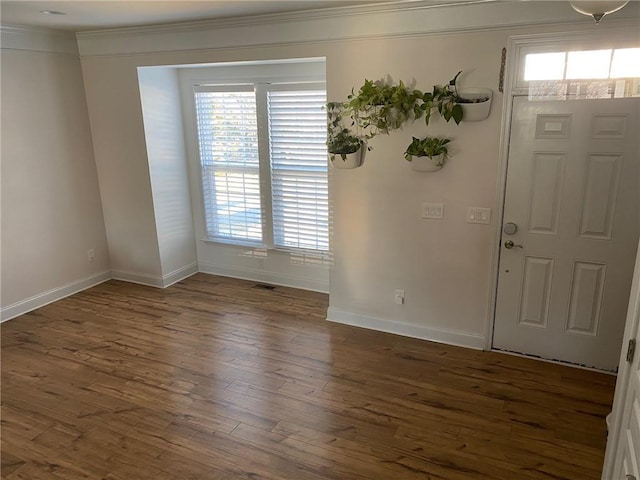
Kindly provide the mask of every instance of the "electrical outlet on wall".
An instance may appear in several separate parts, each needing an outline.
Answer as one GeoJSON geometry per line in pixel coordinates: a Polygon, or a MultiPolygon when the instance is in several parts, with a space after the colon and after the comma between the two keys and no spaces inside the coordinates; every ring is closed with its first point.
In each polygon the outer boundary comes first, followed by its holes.
{"type": "Polygon", "coordinates": [[[87,250],[87,258],[89,262],[93,262],[95,258],[95,253],[94,249],[91,249],[87,250]]]}
{"type": "Polygon", "coordinates": [[[467,223],[486,224],[490,224],[491,216],[491,208],[475,207],[469,207],[467,214],[467,223]]]}
{"type": "Polygon", "coordinates": [[[442,203],[422,203],[422,218],[427,219],[444,219],[444,207],[442,203]]]}
{"type": "Polygon", "coordinates": [[[403,290],[395,290],[394,298],[396,305],[400,305],[404,304],[405,298],[405,291],[403,290]]]}

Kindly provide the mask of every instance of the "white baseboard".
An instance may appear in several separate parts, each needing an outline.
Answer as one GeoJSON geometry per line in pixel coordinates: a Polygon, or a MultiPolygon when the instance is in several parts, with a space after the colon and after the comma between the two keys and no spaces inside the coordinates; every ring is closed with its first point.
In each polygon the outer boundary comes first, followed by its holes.
{"type": "Polygon", "coordinates": [[[111,274],[113,279],[118,280],[139,284],[147,286],[151,286],[159,288],[163,288],[163,278],[158,275],[153,275],[144,273],[140,273],[123,271],[112,271],[111,274]]]}
{"type": "Polygon", "coordinates": [[[330,307],[327,312],[327,320],[338,323],[355,326],[420,339],[481,350],[485,348],[485,338],[481,335],[431,327],[409,324],[348,312],[330,307]]]}
{"type": "Polygon", "coordinates": [[[0,321],[4,322],[26,313],[84,290],[104,282],[111,279],[111,271],[105,271],[64,285],[33,296],[5,307],[0,310],[0,321]]]}
{"type": "Polygon", "coordinates": [[[195,262],[167,274],[161,277],[147,274],[117,271],[106,271],[44,292],[0,309],[0,323],[9,320],[41,307],[97,285],[113,278],[119,280],[161,288],[165,288],[198,272],[198,266],[195,262]]]}
{"type": "Polygon", "coordinates": [[[162,276],[162,284],[163,288],[168,287],[180,281],[193,275],[198,272],[198,264],[195,262],[175,270],[174,271],[162,276]]]}
{"type": "Polygon", "coordinates": [[[165,288],[186,278],[198,272],[198,263],[193,263],[182,267],[162,276],[142,273],[123,271],[112,271],[112,278],[118,280],[159,288],[165,288]]]}
{"type": "Polygon", "coordinates": [[[217,275],[277,285],[324,293],[329,293],[329,286],[327,282],[318,281],[302,277],[280,274],[271,273],[260,270],[221,266],[199,261],[198,266],[200,272],[217,275]]]}

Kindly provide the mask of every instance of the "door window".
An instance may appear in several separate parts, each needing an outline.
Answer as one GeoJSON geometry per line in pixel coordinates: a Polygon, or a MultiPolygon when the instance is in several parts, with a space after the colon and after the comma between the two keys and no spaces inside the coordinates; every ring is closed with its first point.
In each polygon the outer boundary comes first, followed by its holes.
{"type": "Polygon", "coordinates": [[[558,51],[549,51],[524,54],[524,69],[519,83],[526,88],[530,100],[600,99],[632,97],[640,97],[640,48],[612,48],[606,49],[558,51]]]}

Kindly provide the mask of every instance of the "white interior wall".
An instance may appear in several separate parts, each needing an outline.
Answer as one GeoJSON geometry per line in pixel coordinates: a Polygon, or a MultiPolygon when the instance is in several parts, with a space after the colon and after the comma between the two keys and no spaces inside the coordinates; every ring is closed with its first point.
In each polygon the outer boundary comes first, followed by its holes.
{"type": "MultiPolygon", "coordinates": [[[[147,256],[138,254],[140,245],[152,245],[156,236],[136,75],[138,66],[266,60],[292,58],[326,57],[329,100],[341,100],[366,78],[375,79],[391,75],[394,80],[414,81],[422,91],[449,80],[458,70],[465,70],[460,85],[489,87],[496,93],[489,120],[453,126],[436,119],[427,131],[421,124],[374,140],[363,169],[330,172],[330,205],[333,212],[333,238],[334,265],[331,270],[329,319],[479,348],[483,347],[492,285],[490,281],[493,227],[465,223],[466,207],[479,205],[496,211],[502,95],[497,92],[500,53],[510,35],[594,29],[586,17],[579,17],[550,2],[521,2],[505,6],[487,5],[484,18],[491,18],[496,28],[461,32],[461,17],[473,24],[483,20],[476,14],[465,17],[479,8],[455,7],[439,11],[439,23],[430,9],[352,17],[348,32],[320,31],[326,17],[305,23],[305,30],[292,21],[255,25],[251,39],[244,35],[245,28],[150,29],[79,35],[96,156],[105,206],[105,215],[114,261],[145,275],[156,275],[160,267],[148,248],[147,256]],[[401,156],[412,135],[423,136],[427,134],[452,136],[453,157],[443,170],[435,174],[413,173],[401,156]],[[515,17],[558,22],[570,17],[576,24],[540,27],[521,27],[495,24],[506,12],[515,17]],[[444,203],[444,220],[421,220],[420,207],[424,201],[444,203]],[[427,28],[417,31],[421,17],[429,25],[452,25],[456,33],[434,35],[427,28]],[[406,304],[394,305],[393,290],[406,290],[406,304]],[[398,15],[403,15],[413,30],[406,30],[398,15]],[[217,38],[227,47],[236,42],[236,48],[219,48],[217,38]]],[[[598,29],[615,28],[615,20],[609,20],[598,29]]]]}
{"type": "Polygon", "coordinates": [[[446,83],[460,70],[465,70],[459,81],[461,86],[491,88],[495,95],[490,118],[481,122],[450,124],[436,116],[427,128],[421,121],[404,130],[373,139],[364,167],[353,171],[333,170],[332,177],[335,265],[331,275],[330,319],[423,337],[482,347],[491,255],[492,229],[490,225],[470,224],[466,222],[467,207],[490,207],[495,214],[502,95],[497,90],[500,52],[506,40],[505,32],[483,32],[419,38],[381,39],[359,43],[352,42],[328,56],[328,78],[331,98],[345,98],[352,85],[360,85],[364,78],[377,79],[390,74],[395,81],[415,82],[420,90],[430,90],[432,85],[446,83]],[[441,171],[434,173],[413,172],[402,156],[413,135],[421,138],[427,135],[452,137],[451,149],[452,157],[441,171]],[[422,202],[444,203],[444,220],[426,220],[421,218],[422,202]],[[402,306],[394,303],[395,289],[405,290],[406,300],[402,306]],[[377,52],[379,60],[373,61],[371,56],[353,55],[358,50],[377,52]],[[432,62],[416,62],[423,52],[434,52],[432,62]]]}
{"type": "Polygon", "coordinates": [[[161,268],[162,286],[166,286],[197,271],[196,246],[191,206],[187,164],[186,160],[178,78],[176,70],[171,68],[143,68],[138,71],[142,107],[144,114],[144,127],[152,191],[155,220],[161,268]]]}
{"type": "Polygon", "coordinates": [[[3,320],[14,317],[35,307],[95,284],[110,277],[107,245],[80,64],[73,35],[3,28],[1,59],[2,78],[1,143],[1,303],[3,320]],[[92,248],[96,257],[90,262],[86,253],[92,248]]]}
{"type": "Polygon", "coordinates": [[[103,206],[104,218],[113,276],[122,280],[162,286],[162,270],[146,143],[136,67],[120,70],[118,58],[105,57],[88,68],[86,60],[82,61],[83,74],[98,176],[103,206]]]}

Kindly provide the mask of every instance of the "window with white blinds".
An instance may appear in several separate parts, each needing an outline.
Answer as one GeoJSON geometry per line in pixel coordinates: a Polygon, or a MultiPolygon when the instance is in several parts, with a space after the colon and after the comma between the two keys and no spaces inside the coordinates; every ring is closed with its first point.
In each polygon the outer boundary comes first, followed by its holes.
{"type": "Polygon", "coordinates": [[[211,240],[243,244],[252,243],[278,248],[324,251],[329,250],[328,233],[328,201],[326,135],[325,90],[314,85],[292,84],[288,85],[275,85],[196,87],[195,98],[205,221],[207,237],[211,240]]]}
{"type": "Polygon", "coordinates": [[[206,229],[208,238],[262,242],[262,215],[261,211],[256,100],[254,90],[248,91],[195,91],[195,98],[206,229]]]}
{"type": "Polygon", "coordinates": [[[328,196],[327,173],[326,128],[326,115],[322,108],[326,103],[326,92],[322,90],[278,90],[268,90],[268,109],[271,173],[272,208],[274,245],[280,247],[290,247],[325,251],[329,250],[328,227],[328,196]]]}

